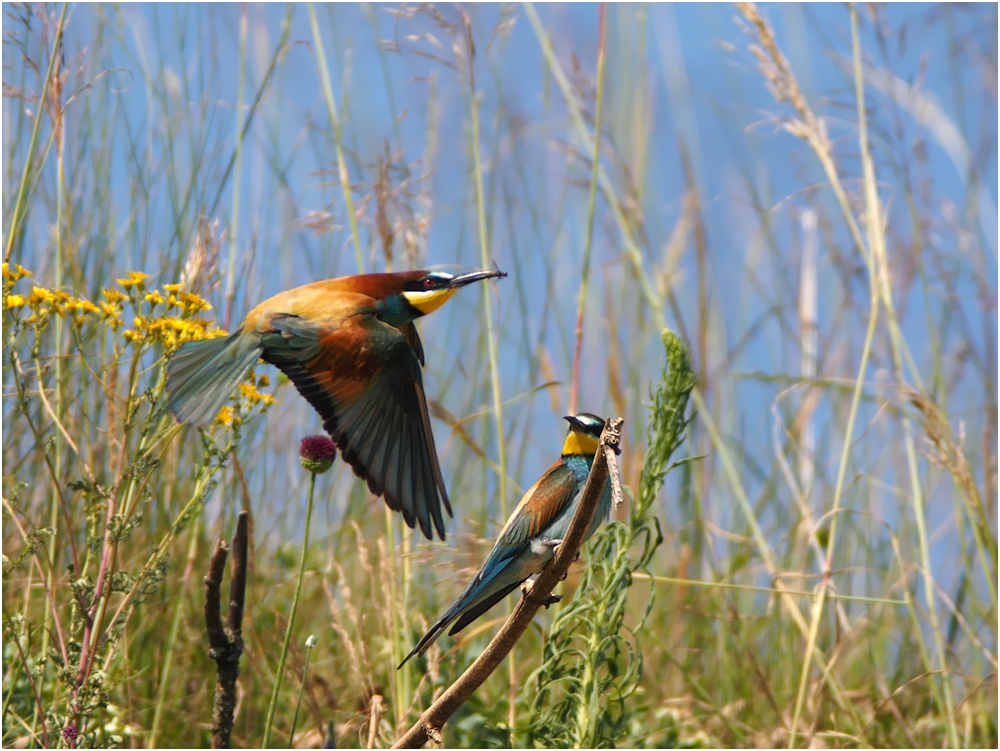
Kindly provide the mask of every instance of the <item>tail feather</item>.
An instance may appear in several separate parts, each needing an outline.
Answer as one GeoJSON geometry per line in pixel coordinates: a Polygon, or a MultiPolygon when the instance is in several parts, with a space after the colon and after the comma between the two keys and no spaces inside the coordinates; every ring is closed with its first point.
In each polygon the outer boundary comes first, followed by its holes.
{"type": "Polygon", "coordinates": [[[515,571],[513,582],[506,578],[511,576],[510,561],[497,567],[484,577],[482,571],[466,588],[460,597],[449,609],[427,632],[397,668],[401,667],[414,656],[423,655],[457,618],[458,622],[448,633],[453,635],[484,613],[517,587],[523,581],[515,571]]]}
{"type": "Polygon", "coordinates": [[[262,348],[258,337],[238,330],[227,337],[184,343],[172,357],[167,367],[167,381],[166,388],[169,407],[180,421],[197,425],[205,425],[215,417],[261,354],[262,348]]]}
{"type": "Polygon", "coordinates": [[[521,581],[516,581],[496,592],[462,614],[449,631],[449,635],[454,635],[478,618],[495,605],[520,586],[521,581]]]}
{"type": "Polygon", "coordinates": [[[403,660],[396,669],[400,669],[412,658],[419,655],[423,655],[437,640],[444,632],[447,627],[457,614],[452,614],[450,610],[446,615],[433,626],[420,640],[414,648],[403,660]]]}
{"type": "Polygon", "coordinates": [[[414,656],[423,655],[437,640],[445,630],[463,611],[467,607],[477,583],[474,579],[458,599],[448,610],[428,631],[419,641],[412,651],[407,655],[397,668],[397,670],[401,668],[414,656]]]}

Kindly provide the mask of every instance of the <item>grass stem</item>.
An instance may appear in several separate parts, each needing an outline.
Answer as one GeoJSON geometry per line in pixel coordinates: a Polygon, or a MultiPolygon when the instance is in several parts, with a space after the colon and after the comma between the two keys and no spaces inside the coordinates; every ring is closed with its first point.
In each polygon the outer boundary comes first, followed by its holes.
{"type": "Polygon", "coordinates": [[[315,636],[310,635],[305,642],[306,650],[305,662],[299,691],[290,732],[289,735],[289,748],[295,748],[295,732],[302,699],[306,683],[311,655],[316,642],[315,636]]]}
{"type": "Polygon", "coordinates": [[[599,7],[597,71],[593,149],[591,155],[592,163],[587,212],[587,221],[576,322],[575,343],[569,409],[569,414],[577,414],[578,404],[580,372],[589,272],[593,242],[595,208],[600,160],[601,133],[604,87],[605,47],[605,4],[601,3],[599,7]]]}
{"type": "Polygon", "coordinates": [[[14,209],[7,228],[8,233],[7,244],[4,257],[5,263],[10,261],[14,243],[19,233],[25,207],[25,202],[32,165],[32,161],[45,105],[53,76],[57,69],[57,58],[62,53],[61,43],[68,6],[68,1],[63,6],[56,29],[46,75],[34,116],[34,123],[27,151],[14,209]]]}
{"type": "Polygon", "coordinates": [[[351,187],[343,150],[342,131],[333,94],[321,36],[313,4],[309,2],[308,9],[317,58],[317,65],[323,92],[334,134],[337,157],[339,179],[344,197],[346,211],[355,250],[358,273],[364,273],[364,260],[358,231],[351,187]]]}
{"type": "Polygon", "coordinates": [[[310,471],[310,478],[306,514],[296,587],[288,619],[282,648],[276,670],[274,682],[266,718],[262,748],[268,748],[276,709],[281,686],[296,613],[300,598],[308,550],[308,543],[317,473],[310,471]]]}
{"type": "Polygon", "coordinates": [[[147,738],[147,749],[158,748],[157,742],[167,698],[175,684],[171,680],[171,672],[181,623],[185,609],[185,590],[187,582],[194,565],[200,534],[201,519],[199,515],[195,520],[189,534],[187,560],[184,575],[178,587],[178,594],[173,608],[174,612],[160,675],[155,704],[152,725],[147,738]]]}
{"type": "Polygon", "coordinates": [[[226,280],[225,297],[226,301],[225,328],[230,329],[233,300],[235,292],[237,239],[239,227],[239,198],[242,186],[241,181],[242,149],[243,141],[241,137],[244,94],[247,36],[247,4],[243,2],[240,15],[240,39],[237,98],[235,113],[235,173],[232,194],[232,206],[228,232],[229,246],[229,254],[226,280]]]}
{"type": "MultiPolygon", "coordinates": [[[[785,588],[777,588],[678,578],[658,575],[651,575],[644,572],[637,572],[631,575],[638,579],[643,579],[666,584],[672,584],[684,587],[698,587],[724,589],[738,591],[767,593],[771,594],[810,597],[815,598],[819,596],[817,591],[792,590],[785,588]]],[[[827,593],[826,598],[833,600],[906,607],[908,601],[894,599],[847,595],[843,595],[836,593],[827,593]]]]}
{"type": "MultiPolygon", "coordinates": [[[[483,285],[482,297],[492,396],[495,419],[499,469],[498,478],[498,491],[500,502],[501,518],[507,518],[507,467],[500,380],[495,329],[493,315],[490,285],[483,285]]],[[[490,252],[485,210],[485,198],[483,184],[480,145],[479,95],[476,88],[471,24],[463,12],[466,24],[468,67],[472,129],[472,138],[477,220],[481,268],[488,268],[490,263],[490,252]]],[[[516,709],[515,694],[511,693],[509,699],[508,726],[513,734],[516,723],[516,709]]],[[[517,684],[515,656],[510,655],[508,680],[509,690],[513,692],[517,684]]]]}

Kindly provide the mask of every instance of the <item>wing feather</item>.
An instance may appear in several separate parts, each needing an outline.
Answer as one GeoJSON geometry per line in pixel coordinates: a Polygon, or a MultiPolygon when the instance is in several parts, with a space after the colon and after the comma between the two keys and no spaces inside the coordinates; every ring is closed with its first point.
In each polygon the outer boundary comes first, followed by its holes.
{"type": "Polygon", "coordinates": [[[399,454],[402,444],[399,434],[402,424],[402,419],[398,414],[394,414],[389,429],[390,434],[394,438],[387,443],[385,451],[385,462],[384,483],[387,494],[399,499],[399,454]]]}
{"type": "MultiPolygon", "coordinates": [[[[425,499],[428,493],[435,492],[433,486],[429,482],[429,473],[425,442],[414,439],[413,443],[415,452],[415,476],[413,486],[409,495],[413,510],[421,520],[422,529],[426,535],[430,536],[428,529],[424,527],[427,511],[425,499]]],[[[418,426],[412,424],[411,429],[414,436],[420,431],[418,426]]],[[[429,527],[429,519],[426,526],[429,527]]]]}
{"type": "Polygon", "coordinates": [[[491,552],[476,578],[470,584],[470,589],[482,581],[485,573],[497,571],[504,561],[515,558],[525,551],[532,538],[542,533],[549,524],[568,508],[578,490],[578,483],[572,471],[560,459],[550,467],[526,493],[508,519],[491,552]]]}
{"type": "Polygon", "coordinates": [[[264,345],[263,358],[279,367],[323,418],[323,425],[340,448],[342,456],[374,494],[383,496],[390,509],[402,512],[409,527],[419,525],[424,535],[431,539],[435,528],[442,540],[445,536],[441,504],[451,513],[433,439],[420,370],[423,348],[412,324],[399,330],[368,314],[353,315],[333,322],[314,323],[288,314],[277,314],[267,321],[272,330],[261,335],[264,345]]]}
{"type": "Polygon", "coordinates": [[[542,476],[525,494],[519,504],[506,523],[499,540],[508,545],[517,545],[525,542],[537,535],[568,507],[574,496],[578,485],[578,481],[570,468],[560,459],[549,468],[542,476]]]}
{"type": "Polygon", "coordinates": [[[425,360],[423,347],[415,326],[412,322],[401,327],[400,330],[404,335],[414,352],[421,366],[425,366],[425,360]]]}

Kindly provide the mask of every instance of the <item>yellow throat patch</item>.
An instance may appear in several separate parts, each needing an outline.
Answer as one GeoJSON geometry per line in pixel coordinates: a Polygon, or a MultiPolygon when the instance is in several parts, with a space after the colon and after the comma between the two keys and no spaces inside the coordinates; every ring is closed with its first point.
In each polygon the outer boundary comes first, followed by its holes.
{"type": "Polygon", "coordinates": [[[562,455],[595,455],[599,446],[599,440],[587,433],[571,430],[568,434],[565,440],[562,451],[562,455]]]}
{"type": "Polygon", "coordinates": [[[403,294],[412,306],[424,314],[428,314],[434,311],[440,307],[457,292],[458,287],[424,291],[405,291],[403,294]]]}

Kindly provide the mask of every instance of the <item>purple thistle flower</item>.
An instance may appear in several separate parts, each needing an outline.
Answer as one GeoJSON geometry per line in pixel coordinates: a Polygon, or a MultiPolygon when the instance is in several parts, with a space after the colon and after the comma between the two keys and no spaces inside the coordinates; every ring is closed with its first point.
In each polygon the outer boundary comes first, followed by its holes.
{"type": "Polygon", "coordinates": [[[64,740],[68,743],[76,740],[77,736],[77,730],[75,725],[71,724],[62,729],[62,736],[64,740]]]}
{"type": "Polygon", "coordinates": [[[336,456],[336,446],[327,436],[317,435],[302,439],[299,452],[301,465],[313,474],[322,474],[330,469],[336,456]]]}

